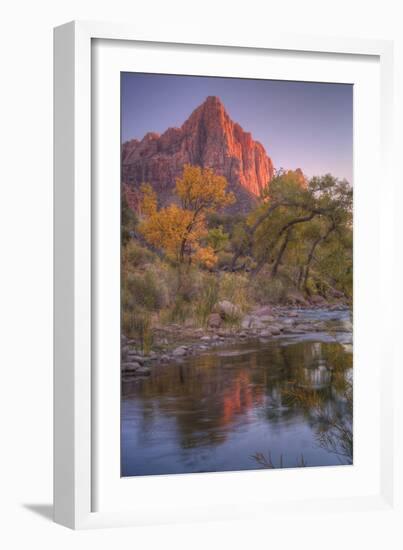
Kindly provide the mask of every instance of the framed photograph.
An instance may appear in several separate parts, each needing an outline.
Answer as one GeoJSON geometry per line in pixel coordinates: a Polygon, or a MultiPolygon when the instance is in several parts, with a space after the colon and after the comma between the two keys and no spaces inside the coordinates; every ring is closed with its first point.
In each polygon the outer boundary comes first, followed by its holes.
{"type": "Polygon", "coordinates": [[[200,41],[188,36],[148,36],[126,25],[73,22],[55,29],[55,521],[76,528],[263,516],[275,510],[328,509],[379,510],[393,505],[393,356],[385,342],[392,273],[384,267],[393,254],[388,206],[394,195],[391,174],[392,46],[389,42],[289,36],[251,37],[227,42],[206,34],[200,41]]]}

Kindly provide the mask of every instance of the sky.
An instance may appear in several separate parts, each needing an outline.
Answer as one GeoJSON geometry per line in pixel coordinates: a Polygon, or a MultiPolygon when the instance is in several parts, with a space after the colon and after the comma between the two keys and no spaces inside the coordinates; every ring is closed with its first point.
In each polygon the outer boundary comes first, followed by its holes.
{"type": "Polygon", "coordinates": [[[180,127],[193,111],[209,96],[214,95],[220,98],[233,121],[239,123],[245,131],[251,132],[253,138],[262,143],[276,168],[292,169],[301,168],[307,177],[329,173],[338,178],[345,178],[352,184],[353,158],[353,86],[349,84],[315,83],[272,80],[258,80],[231,78],[164,75],[137,73],[122,73],[121,84],[121,130],[123,142],[134,138],[141,139],[148,132],[163,133],[168,127],[180,127]]]}

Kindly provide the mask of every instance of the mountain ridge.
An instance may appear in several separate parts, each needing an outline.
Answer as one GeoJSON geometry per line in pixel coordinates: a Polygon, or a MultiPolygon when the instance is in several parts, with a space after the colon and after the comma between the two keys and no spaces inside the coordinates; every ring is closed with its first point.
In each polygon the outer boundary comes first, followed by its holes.
{"type": "Polygon", "coordinates": [[[150,183],[157,193],[160,204],[164,205],[175,201],[174,191],[176,178],[181,175],[184,164],[192,164],[210,168],[227,179],[228,189],[235,194],[237,201],[229,210],[233,212],[247,212],[256,202],[262,190],[272,179],[274,172],[273,163],[261,143],[253,139],[252,135],[231,119],[220,99],[215,96],[208,96],[204,102],[196,108],[179,128],[169,128],[161,134],[149,131],[141,140],[135,139],[125,142],[122,146],[122,181],[129,206],[135,208],[135,198],[141,183],[146,182],[150,183]]]}

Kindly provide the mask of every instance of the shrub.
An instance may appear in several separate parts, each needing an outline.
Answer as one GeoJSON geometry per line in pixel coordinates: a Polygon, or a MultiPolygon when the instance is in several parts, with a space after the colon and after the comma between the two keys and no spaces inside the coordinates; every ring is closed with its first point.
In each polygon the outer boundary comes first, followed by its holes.
{"type": "Polygon", "coordinates": [[[150,313],[144,310],[138,309],[134,310],[130,308],[123,309],[122,322],[122,326],[123,332],[127,337],[132,338],[139,342],[140,347],[144,354],[148,354],[151,348],[153,339],[153,335],[151,317],[150,313]]]}
{"type": "Polygon", "coordinates": [[[123,258],[123,263],[127,262],[129,268],[133,268],[146,265],[155,261],[156,255],[146,248],[142,246],[135,239],[131,239],[126,245],[123,249],[122,254],[123,258]]]}
{"type": "Polygon", "coordinates": [[[138,307],[152,311],[160,309],[167,306],[169,299],[168,290],[165,284],[154,270],[150,269],[140,273],[130,272],[126,274],[124,284],[126,299],[134,307],[138,307]]]}
{"type": "Polygon", "coordinates": [[[198,298],[195,304],[195,314],[199,322],[204,326],[207,322],[208,318],[219,298],[219,282],[216,275],[204,275],[199,289],[198,298]]]}
{"type": "Polygon", "coordinates": [[[188,318],[192,317],[192,309],[191,304],[180,296],[178,296],[169,312],[168,317],[169,321],[184,323],[188,318]]]}
{"type": "Polygon", "coordinates": [[[270,275],[262,271],[259,275],[251,279],[251,292],[255,301],[262,304],[269,303],[279,303],[285,300],[287,291],[287,285],[284,280],[278,277],[272,279],[270,275]]]}
{"type": "Polygon", "coordinates": [[[219,300],[227,300],[236,305],[242,313],[247,311],[250,305],[249,288],[249,280],[247,275],[239,273],[228,273],[230,272],[221,274],[220,281],[220,287],[219,300]]]}
{"type": "Polygon", "coordinates": [[[200,270],[195,267],[184,269],[181,272],[175,271],[175,281],[173,286],[174,290],[174,298],[175,300],[179,295],[184,301],[189,302],[196,300],[199,294],[202,284],[202,279],[203,275],[200,270]]]}
{"type": "Polygon", "coordinates": [[[217,266],[220,270],[221,269],[226,266],[229,267],[231,266],[233,255],[233,253],[225,251],[220,251],[217,255],[218,260],[217,262],[217,266]]]}

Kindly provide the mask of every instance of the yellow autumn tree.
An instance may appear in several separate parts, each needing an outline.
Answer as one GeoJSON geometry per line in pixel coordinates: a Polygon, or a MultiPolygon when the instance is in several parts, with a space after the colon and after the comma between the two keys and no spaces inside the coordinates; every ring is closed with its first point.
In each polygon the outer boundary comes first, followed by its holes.
{"type": "Polygon", "coordinates": [[[203,247],[201,242],[207,235],[206,214],[227,206],[235,201],[233,194],[226,192],[227,182],[224,177],[215,175],[213,170],[185,164],[182,177],[177,179],[175,190],[181,205],[172,204],[157,210],[157,197],[149,184],[142,185],[142,198],[140,209],[143,216],[139,229],[148,243],[157,248],[164,250],[168,257],[180,264],[193,259],[209,268],[213,267],[217,260],[212,247],[203,247]]]}
{"type": "Polygon", "coordinates": [[[235,198],[233,194],[226,191],[227,185],[227,181],[225,177],[216,175],[212,169],[191,165],[185,165],[184,168],[182,178],[178,178],[176,182],[176,193],[180,199],[183,209],[191,210],[197,218],[202,213],[204,214],[222,208],[235,202],[235,198]]]}

